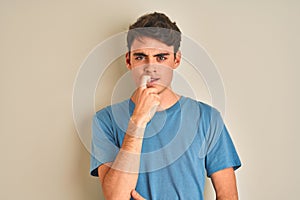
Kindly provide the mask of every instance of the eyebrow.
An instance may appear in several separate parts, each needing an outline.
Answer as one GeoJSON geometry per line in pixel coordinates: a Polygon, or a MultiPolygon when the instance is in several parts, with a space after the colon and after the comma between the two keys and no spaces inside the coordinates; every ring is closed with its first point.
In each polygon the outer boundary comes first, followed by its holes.
{"type": "Polygon", "coordinates": [[[142,53],[134,53],[133,56],[148,56],[146,54],[142,53]]]}
{"type": "Polygon", "coordinates": [[[158,57],[171,55],[168,53],[158,53],[160,54],[155,54],[154,57],[158,57]]]}
{"type": "MultiPolygon", "coordinates": [[[[155,54],[154,57],[167,56],[171,54],[169,53],[158,53],[160,54],[155,54]]],[[[149,56],[143,53],[134,53],[133,56],[142,56],[146,57],[149,56]]]]}

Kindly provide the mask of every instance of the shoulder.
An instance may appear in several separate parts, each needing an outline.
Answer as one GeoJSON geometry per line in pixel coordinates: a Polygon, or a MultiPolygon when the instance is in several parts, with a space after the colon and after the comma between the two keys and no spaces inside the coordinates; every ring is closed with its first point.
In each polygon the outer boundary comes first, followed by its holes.
{"type": "Polygon", "coordinates": [[[133,105],[129,99],[123,101],[122,102],[111,105],[108,106],[96,112],[94,116],[94,123],[103,124],[108,127],[117,127],[121,129],[122,131],[126,131],[129,119],[130,119],[130,114],[133,105]]]}
{"type": "Polygon", "coordinates": [[[197,107],[198,107],[199,111],[203,114],[210,114],[208,115],[214,114],[212,115],[220,114],[220,112],[214,107],[208,104],[198,100],[193,99],[189,97],[184,97],[183,95],[180,101],[181,101],[181,106],[183,106],[185,108],[191,109],[197,107]]]}
{"type": "Polygon", "coordinates": [[[130,103],[129,104],[129,99],[128,99],[121,102],[111,105],[109,105],[99,110],[94,114],[94,118],[97,118],[99,120],[104,119],[108,119],[112,120],[116,115],[120,114],[120,112],[125,112],[129,109],[130,103]]]}

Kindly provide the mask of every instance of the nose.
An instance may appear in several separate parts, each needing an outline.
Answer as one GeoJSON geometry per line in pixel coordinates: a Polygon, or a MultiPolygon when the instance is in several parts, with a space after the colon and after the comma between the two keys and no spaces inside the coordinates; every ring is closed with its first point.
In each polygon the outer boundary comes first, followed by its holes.
{"type": "Polygon", "coordinates": [[[149,58],[144,61],[146,61],[144,69],[144,72],[147,74],[155,73],[156,71],[157,60],[156,57],[151,57],[153,56],[149,57],[147,57],[149,58]]]}
{"type": "Polygon", "coordinates": [[[156,68],[155,64],[146,64],[144,67],[144,72],[147,74],[151,74],[156,72],[156,68]]]}

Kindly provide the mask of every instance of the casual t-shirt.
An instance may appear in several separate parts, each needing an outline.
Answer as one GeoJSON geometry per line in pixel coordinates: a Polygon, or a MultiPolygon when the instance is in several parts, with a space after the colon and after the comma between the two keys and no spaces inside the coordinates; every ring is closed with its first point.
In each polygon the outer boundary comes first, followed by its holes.
{"type": "MultiPolygon", "coordinates": [[[[151,121],[147,124],[143,141],[139,174],[136,189],[145,199],[203,199],[204,185],[206,176],[210,177],[213,173],[226,168],[232,167],[236,169],[240,167],[241,163],[232,141],[226,128],[219,112],[212,107],[204,103],[185,97],[181,97],[174,105],[164,111],[156,112],[151,121]]],[[[90,171],[92,176],[98,176],[97,169],[100,165],[109,162],[113,162],[120,149],[126,132],[129,120],[136,105],[129,99],[119,103],[105,108],[97,112],[93,118],[92,133],[91,162],[90,171]]]]}

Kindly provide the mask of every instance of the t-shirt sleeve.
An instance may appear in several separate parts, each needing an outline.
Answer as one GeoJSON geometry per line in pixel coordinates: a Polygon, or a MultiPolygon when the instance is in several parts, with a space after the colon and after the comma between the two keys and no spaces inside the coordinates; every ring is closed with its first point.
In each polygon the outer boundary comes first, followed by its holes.
{"type": "Polygon", "coordinates": [[[93,176],[98,176],[98,170],[97,170],[99,166],[105,163],[114,161],[115,158],[119,150],[115,139],[114,134],[112,123],[112,118],[111,120],[109,113],[105,110],[103,110],[96,113],[93,118],[92,125],[92,140],[91,145],[90,168],[90,174],[93,176]]]}
{"type": "Polygon", "coordinates": [[[231,167],[235,170],[241,166],[241,162],[238,155],[231,138],[219,112],[214,110],[211,115],[210,126],[209,124],[208,141],[208,145],[207,152],[205,160],[205,164],[207,172],[207,176],[210,177],[214,173],[220,170],[231,167]]]}

